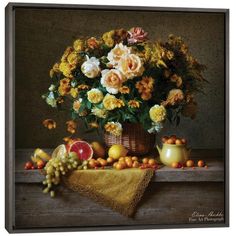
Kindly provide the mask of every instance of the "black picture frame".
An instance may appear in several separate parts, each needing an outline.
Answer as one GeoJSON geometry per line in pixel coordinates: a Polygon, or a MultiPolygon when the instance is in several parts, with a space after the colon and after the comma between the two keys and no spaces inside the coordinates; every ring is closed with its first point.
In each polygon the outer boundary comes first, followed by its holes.
{"type": "Polygon", "coordinates": [[[15,57],[15,10],[20,8],[55,9],[72,9],[105,10],[118,10],[141,11],[157,11],[180,12],[190,12],[223,13],[225,17],[225,89],[224,87],[225,96],[225,157],[224,161],[225,169],[224,181],[225,185],[224,198],[225,196],[225,220],[223,223],[207,224],[192,224],[168,225],[169,228],[188,228],[211,227],[229,227],[229,9],[217,9],[195,8],[182,8],[160,7],[148,7],[126,6],[113,6],[91,5],[79,5],[57,4],[42,4],[20,3],[9,3],[5,9],[5,72],[6,70],[5,79],[5,143],[5,228],[11,233],[34,232],[56,232],[98,230],[118,230],[147,229],[160,229],[167,228],[167,225],[160,225],[116,226],[77,227],[67,228],[60,227],[56,228],[38,228],[16,229],[14,226],[14,216],[15,212],[14,207],[15,195],[14,197],[15,183],[15,134],[15,63],[14,59],[15,57]]]}

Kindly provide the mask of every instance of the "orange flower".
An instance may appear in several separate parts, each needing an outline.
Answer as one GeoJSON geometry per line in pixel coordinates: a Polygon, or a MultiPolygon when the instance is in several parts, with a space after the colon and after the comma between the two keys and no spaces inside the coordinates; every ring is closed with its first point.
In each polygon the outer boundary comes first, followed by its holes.
{"type": "Polygon", "coordinates": [[[129,87],[125,86],[123,86],[119,88],[119,92],[123,94],[129,94],[130,92],[130,91],[129,87]]]}
{"type": "Polygon", "coordinates": [[[124,101],[120,99],[117,99],[115,103],[116,103],[116,107],[119,108],[123,107],[124,105],[125,107],[124,101]]]}
{"type": "Polygon", "coordinates": [[[180,87],[182,84],[182,78],[179,76],[175,74],[173,75],[172,75],[170,79],[171,79],[172,82],[175,82],[177,87],[180,87]]]}
{"type": "Polygon", "coordinates": [[[180,102],[184,100],[184,95],[182,90],[178,89],[173,89],[169,91],[166,101],[163,101],[162,104],[163,106],[172,105],[178,104],[180,102]]]}
{"type": "Polygon", "coordinates": [[[99,41],[94,37],[92,37],[88,39],[87,42],[87,46],[92,49],[98,48],[99,44],[99,41]]]}
{"type": "Polygon", "coordinates": [[[71,120],[66,122],[67,127],[67,131],[73,134],[76,132],[77,124],[75,121],[71,120]]]}
{"type": "Polygon", "coordinates": [[[130,100],[128,103],[129,106],[133,108],[139,108],[140,107],[140,103],[138,101],[134,100],[130,100]]]}
{"type": "Polygon", "coordinates": [[[141,98],[144,100],[148,100],[150,99],[152,95],[151,94],[153,90],[154,80],[152,77],[146,77],[148,76],[144,77],[143,77],[141,81],[137,82],[135,87],[137,88],[139,93],[141,94],[141,98]]]}
{"type": "Polygon", "coordinates": [[[88,90],[90,87],[88,85],[82,84],[78,86],[78,89],[81,90],[88,90]]]}
{"type": "Polygon", "coordinates": [[[70,92],[70,80],[69,78],[65,78],[61,80],[60,81],[60,85],[58,89],[58,91],[60,94],[60,95],[64,96],[70,92]]]}
{"type": "Polygon", "coordinates": [[[56,122],[52,119],[47,119],[43,121],[43,123],[44,127],[49,129],[49,130],[57,128],[56,127],[56,122]]]}

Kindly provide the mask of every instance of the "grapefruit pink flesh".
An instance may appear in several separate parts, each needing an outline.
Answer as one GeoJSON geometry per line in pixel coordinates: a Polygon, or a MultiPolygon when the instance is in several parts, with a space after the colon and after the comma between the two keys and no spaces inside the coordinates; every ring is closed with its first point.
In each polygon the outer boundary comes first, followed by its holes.
{"type": "Polygon", "coordinates": [[[87,142],[83,141],[75,141],[75,142],[71,144],[69,148],[69,152],[75,152],[80,160],[88,160],[92,158],[93,154],[93,150],[91,146],[87,142]]]}

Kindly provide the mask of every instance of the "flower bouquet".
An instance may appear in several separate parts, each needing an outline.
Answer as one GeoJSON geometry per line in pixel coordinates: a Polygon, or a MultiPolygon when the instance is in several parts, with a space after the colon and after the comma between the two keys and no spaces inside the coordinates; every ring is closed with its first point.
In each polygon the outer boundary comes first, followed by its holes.
{"type": "MultiPolygon", "coordinates": [[[[139,27],[134,27],[127,31],[123,29],[112,30],[103,34],[102,37],[97,38],[93,37],[75,40],[73,46],[67,47],[59,62],[55,63],[53,67],[50,71],[51,83],[49,90],[43,97],[50,106],[60,109],[67,109],[71,114],[72,119],[67,124],[69,132],[74,133],[76,128],[78,119],[82,119],[88,128],[101,128],[108,135],[114,138],[115,142],[120,142],[127,126],[133,125],[142,129],[142,133],[151,134],[158,132],[162,129],[166,120],[179,124],[181,115],[189,117],[193,119],[197,111],[197,104],[194,98],[195,92],[202,91],[203,83],[205,80],[202,73],[206,66],[199,63],[189,52],[188,48],[182,39],[171,34],[166,42],[152,41],[148,39],[148,33],[139,27]]],[[[128,128],[134,132],[136,128],[128,128]]],[[[147,136],[142,135],[145,140],[147,136]]],[[[129,136],[126,132],[126,137],[129,136]]]]}

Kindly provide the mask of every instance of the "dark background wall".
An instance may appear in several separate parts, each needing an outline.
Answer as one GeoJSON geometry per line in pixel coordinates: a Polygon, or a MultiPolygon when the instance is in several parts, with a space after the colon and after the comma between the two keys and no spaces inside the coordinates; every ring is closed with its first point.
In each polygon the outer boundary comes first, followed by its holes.
{"type": "MultiPolygon", "coordinates": [[[[15,92],[16,104],[16,148],[41,147],[54,147],[62,142],[62,138],[68,135],[65,128],[65,121],[70,118],[67,114],[52,109],[41,99],[41,95],[46,91],[50,84],[49,70],[54,63],[59,60],[66,46],[71,45],[74,39],[83,36],[99,36],[104,32],[117,28],[124,28],[128,29],[134,26],[140,26],[149,32],[149,38],[165,40],[170,33],[182,36],[190,47],[192,54],[197,57],[199,61],[208,67],[205,76],[210,83],[205,86],[205,96],[198,95],[199,111],[196,120],[182,119],[179,127],[167,125],[161,133],[175,133],[187,137],[194,148],[223,148],[224,142],[224,24],[224,14],[208,13],[141,12],[124,11],[110,11],[43,9],[16,9],[16,55],[15,59],[16,67],[16,88],[15,92]],[[58,128],[50,132],[42,126],[42,121],[46,118],[51,118],[57,121],[58,128]]],[[[91,140],[102,138],[95,134],[86,135],[84,127],[81,123],[78,136],[91,140]]]]}

